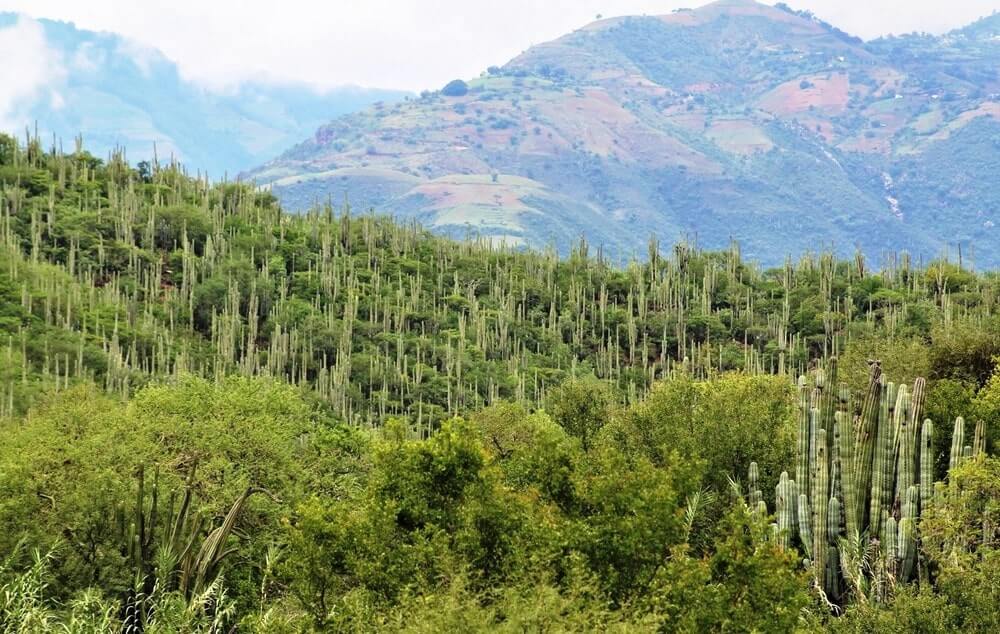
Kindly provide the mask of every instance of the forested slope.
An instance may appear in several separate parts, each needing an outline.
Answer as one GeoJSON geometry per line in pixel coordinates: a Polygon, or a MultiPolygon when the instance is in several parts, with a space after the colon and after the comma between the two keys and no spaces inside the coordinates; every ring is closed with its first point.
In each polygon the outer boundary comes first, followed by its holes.
{"type": "Polygon", "coordinates": [[[727,252],[705,253],[684,245],[651,245],[644,260],[619,267],[582,242],[569,258],[435,238],[413,225],[401,226],[379,217],[326,207],[302,216],[283,214],[273,197],[237,183],[213,185],[185,176],[179,165],[133,169],[116,157],[108,165],[82,151],[67,156],[44,152],[37,141],[25,150],[5,136],[0,144],[2,275],[8,367],[1,386],[20,412],[36,390],[89,378],[122,397],[154,376],[192,373],[215,379],[228,374],[267,375],[313,389],[341,418],[374,423],[403,413],[429,422],[503,398],[536,401],[569,374],[591,373],[612,380],[631,401],[685,358],[691,371],[799,372],[813,359],[843,352],[852,338],[902,334],[932,341],[954,323],[984,328],[993,323],[998,280],[962,270],[959,263],[934,262],[920,269],[905,254],[888,256],[883,269],[863,258],[842,262],[822,253],[789,256],[783,268],[765,270],[741,259],[737,244],[727,252]]]}
{"type": "Polygon", "coordinates": [[[1000,414],[998,279],[941,260],[918,266],[901,253],[876,264],[811,253],[770,271],[740,259],[738,246],[717,254],[651,242],[648,257],[621,268],[581,243],[570,257],[435,238],[419,228],[343,209],[318,208],[303,216],[284,214],[271,196],[239,183],[211,184],[191,178],[177,165],[133,168],[115,156],[107,164],[80,149],[65,155],[0,136],[0,433],[1,625],[7,631],[231,631],[700,631],[884,630],[995,631],[998,462],[989,456],[1000,414]]]}

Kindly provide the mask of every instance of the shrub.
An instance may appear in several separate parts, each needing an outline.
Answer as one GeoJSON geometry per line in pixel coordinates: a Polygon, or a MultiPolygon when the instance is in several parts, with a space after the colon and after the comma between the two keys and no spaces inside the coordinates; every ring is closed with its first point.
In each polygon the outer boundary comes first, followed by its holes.
{"type": "Polygon", "coordinates": [[[444,96],[451,97],[459,97],[467,95],[469,91],[468,85],[464,80],[457,79],[448,83],[441,91],[444,96]]]}

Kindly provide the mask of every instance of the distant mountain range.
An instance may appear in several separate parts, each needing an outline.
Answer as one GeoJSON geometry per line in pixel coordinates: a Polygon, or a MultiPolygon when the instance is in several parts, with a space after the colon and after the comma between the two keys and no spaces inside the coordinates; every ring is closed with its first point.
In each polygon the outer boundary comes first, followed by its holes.
{"type": "Polygon", "coordinates": [[[157,51],[114,34],[82,30],[69,23],[31,19],[0,12],[0,48],[16,62],[14,81],[0,87],[0,124],[8,132],[21,132],[37,123],[40,133],[72,146],[73,139],[82,133],[87,148],[101,156],[116,146],[126,148],[129,158],[136,161],[152,157],[154,144],[160,159],[178,158],[192,169],[200,169],[217,179],[260,164],[312,133],[318,126],[339,115],[358,110],[379,101],[401,99],[407,92],[344,87],[321,94],[304,85],[259,83],[245,84],[227,93],[214,92],[182,78],[175,64],[157,51]]]}
{"type": "Polygon", "coordinates": [[[724,0],[693,10],[680,10],[666,16],[607,18],[533,49],[482,76],[412,100],[374,106],[334,120],[276,159],[244,175],[271,186],[287,206],[300,209],[330,199],[418,220],[436,231],[455,235],[478,234],[515,244],[555,245],[564,252],[582,235],[615,256],[644,255],[651,233],[665,244],[686,237],[713,249],[738,238],[745,254],[773,265],[789,254],[832,247],[846,255],[858,248],[875,257],[901,248],[926,259],[961,244],[979,265],[1000,266],[1000,16],[939,36],[915,35],[864,42],[806,13],[746,0],[724,0]]]}

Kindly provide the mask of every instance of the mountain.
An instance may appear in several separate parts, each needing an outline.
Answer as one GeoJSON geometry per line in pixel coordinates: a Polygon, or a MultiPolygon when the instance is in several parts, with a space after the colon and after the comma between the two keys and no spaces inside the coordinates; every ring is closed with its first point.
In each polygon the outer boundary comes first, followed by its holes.
{"type": "Polygon", "coordinates": [[[693,10],[679,10],[669,15],[602,19],[557,40],[531,48],[502,67],[494,67],[480,77],[402,103],[377,105],[337,119],[272,161],[244,175],[270,187],[292,209],[347,196],[355,207],[373,207],[451,235],[473,233],[514,244],[554,245],[564,252],[582,236],[620,258],[645,252],[650,234],[667,243],[686,237],[716,249],[737,238],[745,254],[772,265],[789,253],[831,247],[846,255],[859,248],[873,257],[901,249],[928,259],[957,244],[974,249],[977,264],[1000,265],[1000,239],[994,226],[1000,213],[1000,196],[995,187],[995,167],[1000,161],[1000,41],[996,16],[942,37],[912,36],[864,42],[806,13],[746,0],[724,0],[693,10]]]}
{"type": "Polygon", "coordinates": [[[38,124],[41,133],[68,141],[82,134],[89,149],[101,157],[114,147],[125,147],[131,159],[149,159],[155,146],[161,160],[172,156],[217,178],[259,165],[307,135],[330,118],[366,107],[377,101],[403,98],[405,92],[345,87],[319,94],[308,86],[293,84],[248,83],[226,92],[213,92],[181,77],[176,64],[157,51],[117,35],[82,30],[69,23],[31,19],[9,13],[0,13],[0,49],[18,58],[17,77],[5,77],[7,85],[0,92],[0,128],[13,132],[38,124]]]}

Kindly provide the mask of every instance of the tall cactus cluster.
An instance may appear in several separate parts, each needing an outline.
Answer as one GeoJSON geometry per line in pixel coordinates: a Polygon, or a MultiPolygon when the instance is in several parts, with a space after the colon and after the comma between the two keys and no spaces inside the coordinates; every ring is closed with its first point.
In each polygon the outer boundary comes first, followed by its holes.
{"type": "MultiPolygon", "coordinates": [[[[322,205],[300,215],[284,213],[270,194],[243,183],[213,183],[188,176],[177,163],[134,171],[119,153],[100,161],[77,146],[72,153],[45,152],[39,139],[0,139],[0,324],[0,418],[24,414],[38,394],[90,381],[123,399],[148,382],[188,373],[214,379],[234,374],[273,377],[310,390],[341,418],[364,426],[402,415],[422,428],[502,399],[541,402],[550,386],[581,370],[615,383],[630,401],[640,400],[655,381],[670,375],[681,364],[699,378],[727,370],[795,375],[814,358],[839,353],[848,331],[877,334],[907,322],[908,305],[934,304],[933,323],[945,325],[996,313],[1000,298],[988,277],[973,276],[967,292],[984,297],[974,309],[949,300],[948,285],[913,267],[906,256],[887,260],[883,270],[873,272],[862,257],[840,262],[832,253],[805,256],[770,271],[742,258],[737,246],[712,254],[682,243],[669,250],[651,239],[647,262],[614,262],[582,240],[565,258],[553,251],[527,252],[480,240],[455,241],[434,237],[415,226],[322,205]],[[793,317],[804,307],[822,314],[822,335],[793,317]],[[903,302],[872,302],[866,288],[889,292],[903,302]]],[[[831,407],[838,404],[829,393],[820,423],[832,439],[831,407]]]]}
{"type": "MultiPolygon", "coordinates": [[[[878,361],[871,363],[868,385],[857,414],[849,390],[837,387],[837,359],[832,357],[815,374],[812,382],[801,376],[798,386],[799,404],[795,478],[783,471],[776,486],[774,533],[782,548],[799,547],[815,579],[830,601],[843,601],[848,587],[844,560],[850,544],[877,547],[882,574],[896,581],[906,582],[918,576],[918,539],[920,514],[934,502],[933,442],[934,423],[922,418],[926,381],[918,377],[911,388],[886,381],[878,361]]],[[[952,466],[975,450],[964,445],[964,421],[957,419],[952,450],[952,466]]],[[[751,483],[755,482],[756,465],[751,465],[751,483]]]]}

